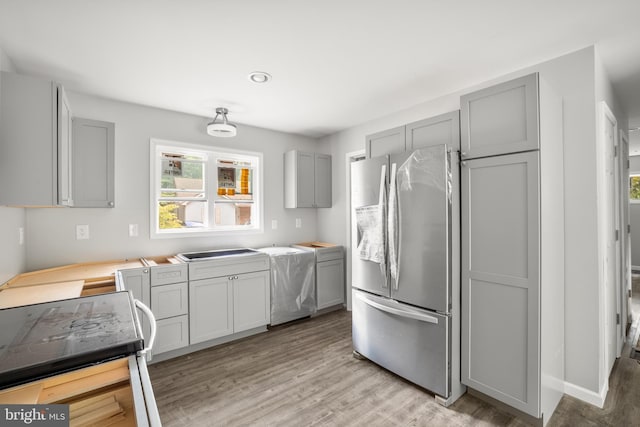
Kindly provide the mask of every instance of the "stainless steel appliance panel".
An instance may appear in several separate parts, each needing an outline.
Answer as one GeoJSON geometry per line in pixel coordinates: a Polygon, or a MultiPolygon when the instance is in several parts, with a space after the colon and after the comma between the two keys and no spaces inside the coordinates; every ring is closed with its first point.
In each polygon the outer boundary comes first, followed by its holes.
{"type": "Polygon", "coordinates": [[[388,155],[351,163],[351,193],[352,217],[355,242],[352,254],[352,286],[380,295],[389,296],[389,289],[387,283],[384,231],[385,222],[386,214],[386,203],[388,176],[388,155]],[[381,256],[380,262],[375,261],[381,256]]]}
{"type": "Polygon", "coordinates": [[[397,261],[393,255],[394,251],[389,248],[389,260],[391,297],[396,300],[443,313],[448,313],[450,309],[451,284],[450,279],[451,197],[451,178],[448,149],[446,145],[440,145],[414,151],[411,155],[392,155],[390,164],[391,173],[396,172],[395,181],[391,180],[389,202],[389,221],[394,221],[393,214],[397,210],[396,225],[388,225],[389,246],[396,245],[397,261]],[[394,263],[397,263],[397,273],[394,278],[394,263]],[[395,208],[391,205],[397,196],[397,204],[395,208]],[[397,228],[395,240],[393,229],[397,228]]]}
{"type": "Polygon", "coordinates": [[[450,393],[450,381],[449,360],[450,344],[449,339],[450,317],[408,306],[389,299],[379,297],[353,289],[353,341],[354,349],[363,356],[418,385],[446,398],[450,393]]]}

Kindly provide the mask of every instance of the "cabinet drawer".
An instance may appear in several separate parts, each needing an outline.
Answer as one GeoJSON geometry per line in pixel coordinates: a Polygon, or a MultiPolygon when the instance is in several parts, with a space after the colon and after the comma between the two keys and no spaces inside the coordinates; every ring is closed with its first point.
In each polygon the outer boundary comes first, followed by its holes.
{"type": "Polygon", "coordinates": [[[189,269],[189,280],[196,280],[234,275],[265,270],[270,270],[270,265],[269,256],[265,254],[254,254],[247,256],[230,257],[223,260],[201,261],[191,262],[188,267],[189,269]]]}
{"type": "Polygon", "coordinates": [[[184,347],[189,344],[189,340],[188,315],[183,315],[175,317],[163,319],[157,321],[157,336],[153,350],[153,354],[159,354],[184,347]]]}
{"type": "Polygon", "coordinates": [[[161,319],[187,314],[188,312],[188,285],[186,281],[182,283],[151,287],[151,309],[158,320],[161,319]]]}
{"type": "Polygon", "coordinates": [[[172,264],[170,265],[166,265],[152,266],[150,269],[150,280],[151,286],[156,286],[184,282],[188,281],[188,268],[187,264],[172,264]]]}
{"type": "Polygon", "coordinates": [[[316,262],[323,262],[325,261],[343,259],[343,249],[341,245],[336,247],[324,248],[316,250],[316,262]]]}

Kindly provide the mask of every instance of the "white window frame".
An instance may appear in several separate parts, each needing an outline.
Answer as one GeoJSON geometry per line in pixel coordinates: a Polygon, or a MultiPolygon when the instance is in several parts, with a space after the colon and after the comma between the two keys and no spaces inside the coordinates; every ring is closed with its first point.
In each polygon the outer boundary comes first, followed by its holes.
{"type": "Polygon", "coordinates": [[[263,176],[263,153],[232,149],[207,145],[152,138],[150,138],[150,237],[154,239],[236,235],[258,234],[264,233],[263,176]],[[180,153],[203,153],[207,155],[204,174],[205,179],[210,181],[205,186],[209,227],[160,230],[158,222],[158,203],[161,191],[160,184],[161,157],[159,153],[163,151],[172,151],[180,153]],[[217,187],[212,180],[217,181],[216,159],[222,157],[230,160],[241,159],[248,156],[258,159],[253,175],[253,215],[255,220],[251,227],[243,226],[214,226],[214,202],[216,198],[217,187]]]}

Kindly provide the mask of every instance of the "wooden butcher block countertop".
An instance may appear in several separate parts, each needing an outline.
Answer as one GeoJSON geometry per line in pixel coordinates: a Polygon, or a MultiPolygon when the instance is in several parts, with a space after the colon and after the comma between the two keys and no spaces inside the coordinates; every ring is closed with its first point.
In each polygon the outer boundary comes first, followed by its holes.
{"type": "Polygon", "coordinates": [[[84,263],[68,265],[24,273],[13,278],[0,287],[0,308],[5,308],[23,305],[104,293],[115,291],[115,274],[117,270],[146,266],[140,259],[135,260],[121,260],[93,263],[84,263]]]}

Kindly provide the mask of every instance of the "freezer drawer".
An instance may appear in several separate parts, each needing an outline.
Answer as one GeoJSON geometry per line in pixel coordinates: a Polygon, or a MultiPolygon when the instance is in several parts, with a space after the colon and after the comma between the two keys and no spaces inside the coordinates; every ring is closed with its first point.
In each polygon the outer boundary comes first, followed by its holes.
{"type": "Polygon", "coordinates": [[[353,349],[370,360],[420,386],[446,398],[450,396],[450,374],[449,370],[450,352],[450,317],[405,305],[392,300],[353,289],[353,349]]]}

